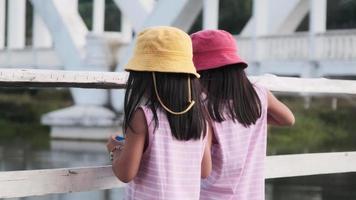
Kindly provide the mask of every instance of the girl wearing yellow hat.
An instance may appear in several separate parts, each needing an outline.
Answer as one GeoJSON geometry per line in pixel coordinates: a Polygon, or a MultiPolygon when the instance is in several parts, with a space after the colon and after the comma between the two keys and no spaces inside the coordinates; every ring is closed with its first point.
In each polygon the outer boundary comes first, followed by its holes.
{"type": "Polygon", "coordinates": [[[113,171],[120,180],[127,183],[125,195],[126,199],[199,199],[201,177],[207,177],[211,170],[210,145],[211,139],[210,128],[206,119],[207,115],[199,97],[201,93],[197,73],[192,61],[192,46],[190,37],[184,32],[176,28],[170,27],[152,27],[141,32],[138,36],[134,54],[125,69],[130,72],[126,90],[124,108],[125,115],[123,127],[125,134],[125,142],[116,141],[111,137],[106,147],[113,153],[113,171]]]}

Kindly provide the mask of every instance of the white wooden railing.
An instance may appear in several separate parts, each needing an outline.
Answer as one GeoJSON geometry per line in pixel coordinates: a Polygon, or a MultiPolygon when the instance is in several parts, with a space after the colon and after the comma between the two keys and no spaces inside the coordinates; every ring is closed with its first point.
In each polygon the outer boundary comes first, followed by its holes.
{"type": "MultiPolygon", "coordinates": [[[[15,171],[0,172],[0,198],[23,197],[59,193],[64,193],[107,189],[121,187],[125,185],[116,179],[111,170],[111,166],[98,166],[94,167],[55,169],[15,171]]],[[[127,77],[127,73],[123,72],[94,72],[72,71],[41,70],[19,69],[0,69],[0,87],[14,86],[29,87],[71,87],[94,88],[124,88],[127,77]]],[[[356,172],[356,152],[339,152],[335,153],[322,153],[267,156],[266,179],[275,178],[339,173],[356,172]]],[[[249,77],[253,82],[261,84],[273,91],[283,92],[300,93],[351,94],[356,95],[356,81],[340,80],[331,80],[322,78],[312,79],[279,77],[271,75],[249,77]]]]}
{"type": "Polygon", "coordinates": [[[332,60],[341,61],[356,61],[356,30],[338,30],[336,31],[328,31],[325,33],[317,34],[313,37],[307,32],[294,33],[290,35],[286,35],[264,36],[256,38],[256,45],[253,44],[254,40],[250,37],[243,37],[235,36],[237,43],[240,48],[239,52],[245,60],[253,61],[284,60],[288,61],[299,60],[309,60],[328,61],[332,60]],[[310,52],[313,48],[315,52],[310,52]],[[314,47],[310,46],[314,44],[314,47]],[[311,55],[315,55],[312,58],[311,55]]]}

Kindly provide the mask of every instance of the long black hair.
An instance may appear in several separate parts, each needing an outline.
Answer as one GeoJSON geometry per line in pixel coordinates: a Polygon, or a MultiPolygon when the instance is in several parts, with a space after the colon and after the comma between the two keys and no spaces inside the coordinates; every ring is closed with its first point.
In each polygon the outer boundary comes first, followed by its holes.
{"type": "Polygon", "coordinates": [[[254,124],[261,115],[261,102],[256,92],[252,83],[248,79],[244,71],[244,66],[239,64],[234,64],[215,69],[200,71],[199,72],[201,76],[200,81],[206,92],[206,102],[207,109],[212,120],[219,122],[229,119],[236,120],[246,127],[252,124],[254,124]]]}
{"type": "Polygon", "coordinates": [[[189,105],[188,98],[188,76],[190,76],[191,84],[191,98],[195,101],[195,105],[190,110],[184,114],[179,115],[175,115],[165,111],[160,104],[154,91],[152,72],[139,72],[131,71],[127,82],[124,105],[124,121],[123,125],[124,133],[128,128],[135,129],[129,125],[133,114],[140,105],[147,105],[152,111],[155,124],[155,130],[159,125],[157,110],[160,109],[166,113],[173,136],[177,139],[186,141],[192,139],[200,139],[203,133],[205,137],[206,127],[206,120],[207,114],[200,98],[201,90],[199,81],[194,76],[181,73],[161,73],[155,72],[158,93],[160,98],[167,107],[174,111],[182,111],[189,105]]]}

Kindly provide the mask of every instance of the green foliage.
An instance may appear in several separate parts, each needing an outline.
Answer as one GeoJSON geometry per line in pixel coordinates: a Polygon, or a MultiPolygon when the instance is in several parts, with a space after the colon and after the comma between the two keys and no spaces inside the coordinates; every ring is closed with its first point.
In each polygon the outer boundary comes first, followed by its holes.
{"type": "Polygon", "coordinates": [[[345,29],[356,28],[356,0],[328,0],[327,3],[328,3],[327,24],[327,28],[330,29],[345,29]]]}
{"type": "Polygon", "coordinates": [[[43,114],[56,109],[70,105],[71,103],[70,97],[68,91],[42,90],[14,89],[0,89],[0,143],[15,141],[16,140],[24,140],[30,144],[35,148],[46,148],[49,144],[49,128],[40,124],[40,118],[43,114]]]}
{"type": "Polygon", "coordinates": [[[106,0],[105,3],[105,24],[104,24],[106,32],[107,31],[120,31],[121,21],[121,13],[119,9],[115,4],[113,0],[106,0]]]}
{"type": "MultiPolygon", "coordinates": [[[[115,4],[113,0],[105,0],[105,20],[104,29],[107,31],[120,31],[121,21],[121,13],[119,9],[115,4]]],[[[78,9],[80,14],[89,30],[92,30],[93,16],[93,1],[91,0],[79,0],[79,4],[78,9]]]]}
{"type": "Polygon", "coordinates": [[[353,122],[356,116],[356,108],[344,101],[339,101],[339,108],[335,111],[331,109],[331,99],[329,98],[313,99],[311,109],[303,109],[302,99],[293,101],[286,99],[283,100],[294,112],[296,119],[296,124],[290,128],[269,127],[268,144],[268,150],[269,154],[279,154],[296,153],[317,152],[342,151],[352,150],[356,150],[356,137],[355,132],[356,128],[356,124],[353,122]]]}
{"type": "MultiPolygon", "coordinates": [[[[233,34],[237,34],[240,33],[243,28],[248,21],[252,14],[252,0],[243,0],[239,1],[233,0],[222,0],[219,4],[219,29],[222,29],[227,31],[233,34]]],[[[202,14],[201,12],[195,21],[189,33],[193,33],[202,29],[202,14]]]]}
{"type": "Polygon", "coordinates": [[[249,19],[252,15],[252,0],[245,0],[241,1],[231,0],[222,0],[221,2],[220,0],[219,11],[219,28],[220,28],[229,32],[233,34],[237,34],[241,32],[241,31],[248,21],[249,19]]]}
{"type": "Polygon", "coordinates": [[[79,0],[78,7],[78,9],[79,13],[84,21],[84,22],[89,30],[93,29],[92,28],[93,18],[93,1],[91,0],[79,0]]]}

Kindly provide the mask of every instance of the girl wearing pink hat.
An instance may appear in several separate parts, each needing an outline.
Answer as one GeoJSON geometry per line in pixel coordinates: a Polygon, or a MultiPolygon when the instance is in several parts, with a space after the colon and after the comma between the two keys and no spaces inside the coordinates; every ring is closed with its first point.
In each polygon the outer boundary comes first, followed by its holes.
{"type": "Polygon", "coordinates": [[[212,120],[213,128],[213,140],[211,149],[212,155],[212,174],[207,178],[202,180],[201,193],[200,199],[206,200],[211,199],[264,200],[265,189],[264,180],[264,169],[266,153],[267,129],[267,123],[281,126],[294,124],[294,117],[291,111],[282,103],[274,97],[272,93],[265,88],[259,85],[251,83],[243,70],[249,65],[238,56],[236,43],[232,35],[225,31],[221,30],[206,30],[200,31],[191,35],[193,46],[193,60],[196,68],[201,76],[200,81],[205,91],[205,104],[212,120]]]}
{"type": "Polygon", "coordinates": [[[113,173],[122,181],[128,183],[125,192],[125,200],[190,200],[199,199],[201,177],[207,177],[211,171],[211,158],[210,153],[211,129],[207,122],[207,112],[200,98],[201,92],[197,73],[192,60],[192,46],[190,37],[184,32],[174,27],[152,27],[146,29],[138,34],[134,54],[125,69],[130,72],[126,87],[124,110],[125,116],[123,126],[125,137],[125,142],[118,141],[110,137],[106,148],[113,154],[113,173]]]}

